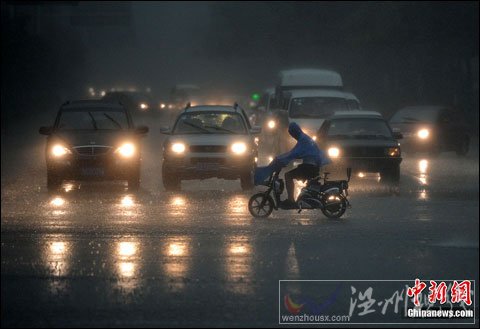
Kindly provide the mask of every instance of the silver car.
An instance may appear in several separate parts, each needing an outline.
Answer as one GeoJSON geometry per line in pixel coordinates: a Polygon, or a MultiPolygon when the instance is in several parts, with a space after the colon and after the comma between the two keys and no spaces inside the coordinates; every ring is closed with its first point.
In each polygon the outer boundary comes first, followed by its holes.
{"type": "Polygon", "coordinates": [[[162,129],[162,133],[169,135],[164,143],[162,172],[163,184],[166,190],[180,190],[182,180],[220,178],[233,180],[240,179],[242,189],[251,189],[253,185],[253,177],[257,159],[258,150],[254,135],[261,133],[258,127],[252,128],[244,111],[238,105],[230,106],[216,106],[206,105],[202,106],[188,107],[178,116],[172,129],[166,127],[162,129]]]}

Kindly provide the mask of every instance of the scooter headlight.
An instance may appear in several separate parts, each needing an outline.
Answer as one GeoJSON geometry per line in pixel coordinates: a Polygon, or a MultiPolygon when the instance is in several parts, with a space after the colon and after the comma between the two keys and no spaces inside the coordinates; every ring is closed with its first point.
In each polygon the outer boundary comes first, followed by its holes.
{"type": "Polygon", "coordinates": [[[394,147],[392,148],[388,148],[387,151],[387,155],[391,157],[399,157],[401,155],[400,148],[398,147],[394,147]]]}

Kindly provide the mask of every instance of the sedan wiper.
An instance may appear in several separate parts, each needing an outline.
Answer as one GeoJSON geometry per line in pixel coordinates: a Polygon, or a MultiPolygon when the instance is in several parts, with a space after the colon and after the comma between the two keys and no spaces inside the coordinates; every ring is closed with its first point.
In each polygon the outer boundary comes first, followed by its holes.
{"type": "Polygon", "coordinates": [[[371,134],[369,135],[353,135],[354,138],[362,139],[360,138],[369,139],[375,139],[379,138],[384,139],[390,139],[392,138],[381,134],[371,134]]]}
{"type": "Polygon", "coordinates": [[[203,128],[205,127],[199,126],[197,125],[187,121],[183,121],[183,123],[195,128],[196,128],[207,133],[211,133],[211,131],[208,131],[210,130],[203,128]]]}
{"type": "Polygon", "coordinates": [[[330,135],[327,137],[334,139],[345,139],[352,138],[352,136],[351,135],[343,134],[338,134],[336,135],[330,135]]]}
{"type": "Polygon", "coordinates": [[[99,130],[98,129],[96,121],[91,113],[92,112],[88,112],[89,115],[91,119],[92,124],[95,130],[99,130]]]}
{"type": "Polygon", "coordinates": [[[121,123],[120,125],[115,119],[114,119],[109,115],[105,113],[102,114],[109,119],[111,121],[120,129],[122,129],[121,123]]]}
{"type": "Polygon", "coordinates": [[[402,119],[405,121],[411,121],[416,122],[420,121],[419,119],[411,117],[403,117],[402,119]]]}
{"type": "Polygon", "coordinates": [[[221,127],[217,126],[205,126],[205,128],[210,128],[214,129],[228,132],[233,134],[237,134],[238,133],[231,130],[221,127]]]}

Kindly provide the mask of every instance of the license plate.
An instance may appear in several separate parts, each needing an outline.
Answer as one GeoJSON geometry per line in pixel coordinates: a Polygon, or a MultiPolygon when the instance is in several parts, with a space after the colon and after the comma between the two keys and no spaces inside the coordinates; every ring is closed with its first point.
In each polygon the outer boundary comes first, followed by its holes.
{"type": "Polygon", "coordinates": [[[219,167],[220,166],[216,163],[201,162],[196,164],[196,169],[200,171],[213,171],[218,170],[219,167]]]}
{"type": "Polygon", "coordinates": [[[104,169],[102,168],[92,167],[88,167],[86,168],[82,168],[81,171],[82,175],[87,176],[104,176],[104,169]]]}

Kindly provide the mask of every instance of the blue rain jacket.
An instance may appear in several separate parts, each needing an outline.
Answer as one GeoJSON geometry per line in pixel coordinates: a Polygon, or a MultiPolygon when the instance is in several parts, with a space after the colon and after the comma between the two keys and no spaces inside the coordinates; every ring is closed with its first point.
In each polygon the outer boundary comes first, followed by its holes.
{"type": "Polygon", "coordinates": [[[286,153],[278,156],[266,167],[258,167],[255,172],[254,183],[258,185],[264,182],[273,172],[277,171],[286,166],[292,161],[298,159],[303,160],[303,163],[316,165],[322,167],[332,162],[328,157],[309,136],[305,134],[295,122],[290,122],[288,130],[290,134],[297,142],[293,149],[286,153]]]}

